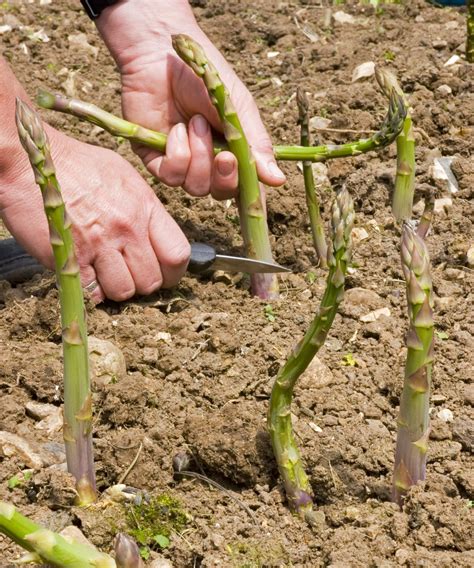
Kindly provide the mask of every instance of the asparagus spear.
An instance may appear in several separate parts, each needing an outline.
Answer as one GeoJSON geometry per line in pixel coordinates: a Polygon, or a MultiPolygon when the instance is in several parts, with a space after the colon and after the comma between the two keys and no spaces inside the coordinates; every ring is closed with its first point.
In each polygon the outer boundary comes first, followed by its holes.
{"type": "Polygon", "coordinates": [[[41,190],[50,232],[50,240],[54,255],[61,308],[61,316],[64,359],[64,424],[63,433],[66,449],[68,471],[76,478],[77,504],[85,505],[95,501],[96,492],[92,444],[92,400],[90,387],[89,366],[84,304],[78,265],[75,254],[70,220],[66,212],[51,156],[49,142],[38,115],[17,98],[16,120],[20,141],[27,153],[37,182],[41,190]]]}
{"type": "Polygon", "coordinates": [[[135,541],[129,536],[123,533],[119,533],[116,537],[114,546],[117,568],[145,568],[141,558],[139,549],[135,541]]]}
{"type": "Polygon", "coordinates": [[[408,350],[405,371],[405,379],[400,404],[396,453],[393,482],[393,500],[402,505],[404,496],[410,487],[425,478],[427,444],[429,433],[429,400],[433,359],[433,343],[434,329],[432,309],[433,301],[429,255],[424,241],[409,224],[405,224],[402,229],[401,252],[402,266],[406,281],[406,288],[410,326],[407,337],[407,346],[408,350]]]}
{"type": "Polygon", "coordinates": [[[0,501],[0,532],[7,536],[25,549],[30,552],[19,561],[23,563],[32,562],[39,564],[46,563],[51,566],[63,568],[116,568],[116,563],[110,556],[99,552],[94,548],[78,543],[69,541],[60,535],[44,528],[20,514],[13,505],[0,501]]]}
{"type": "MultiPolygon", "coordinates": [[[[277,160],[303,161],[308,160],[314,162],[325,161],[331,159],[355,156],[365,152],[381,149],[394,141],[402,129],[407,110],[403,97],[396,92],[392,92],[389,96],[389,106],[387,115],[378,132],[368,139],[364,139],[339,145],[326,145],[311,147],[297,146],[273,146],[274,154],[277,160]]],[[[71,99],[58,94],[42,91],[37,98],[38,105],[44,108],[61,112],[74,116],[97,125],[110,133],[144,145],[161,152],[165,152],[167,136],[149,129],[144,128],[120,118],[99,108],[95,105],[76,99],[71,99]]],[[[217,153],[228,147],[215,144],[214,152],[217,153]]]]}
{"type": "MultiPolygon", "coordinates": [[[[209,60],[201,46],[188,36],[182,34],[173,36],[172,41],[174,49],[178,55],[203,81],[222,122],[224,134],[230,151],[236,156],[238,164],[239,184],[239,193],[238,202],[241,230],[248,258],[272,262],[272,254],[267,225],[264,199],[261,193],[255,161],[227,89],[223,83],[213,63],[209,60]]],[[[253,293],[261,298],[269,299],[278,297],[278,282],[275,274],[258,274],[250,276],[253,293]]]]}
{"type": "Polygon", "coordinates": [[[474,0],[468,0],[467,5],[467,31],[466,54],[466,58],[469,63],[474,63],[474,0]]]}
{"type": "Polygon", "coordinates": [[[337,194],[332,210],[332,246],[328,247],[328,259],[329,271],[326,288],[319,310],[306,334],[290,355],[287,361],[278,374],[272,390],[267,423],[274,452],[290,506],[297,513],[310,522],[312,517],[312,501],[308,479],[303,466],[299,450],[292,430],[291,413],[291,404],[295,385],[298,378],[307,367],[324,342],[331,326],[344,293],[345,274],[351,255],[351,233],[354,217],[353,203],[348,191],[344,189],[337,194]]]}
{"type": "MultiPolygon", "coordinates": [[[[327,246],[324,231],[324,227],[320,212],[319,201],[315,186],[311,161],[303,161],[303,174],[304,178],[306,202],[308,210],[313,242],[320,265],[323,269],[327,267],[327,246]]],[[[296,97],[298,107],[299,115],[298,121],[301,129],[300,138],[302,146],[310,146],[309,117],[309,102],[304,90],[299,88],[296,97]]]]}
{"type": "Polygon", "coordinates": [[[406,99],[394,75],[388,71],[376,68],[376,77],[382,89],[389,96],[394,92],[403,99],[406,109],[406,115],[403,121],[403,126],[396,139],[397,151],[397,167],[395,184],[392,205],[392,210],[397,221],[409,220],[412,216],[412,212],[415,184],[415,142],[412,125],[412,120],[406,99]]]}

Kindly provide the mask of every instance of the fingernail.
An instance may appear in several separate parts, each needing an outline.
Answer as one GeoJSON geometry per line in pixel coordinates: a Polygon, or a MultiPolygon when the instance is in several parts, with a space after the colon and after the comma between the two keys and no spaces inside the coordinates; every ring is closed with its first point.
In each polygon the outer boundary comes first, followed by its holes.
{"type": "Polygon", "coordinates": [[[268,164],[268,170],[270,174],[276,177],[281,179],[282,181],[285,180],[285,176],[283,173],[279,168],[275,162],[271,161],[268,164]]]}
{"type": "Polygon", "coordinates": [[[218,160],[217,163],[217,169],[220,175],[224,177],[231,175],[234,170],[234,161],[230,160],[218,160]]]}
{"type": "Polygon", "coordinates": [[[194,129],[196,133],[199,137],[204,137],[208,132],[208,123],[206,119],[200,115],[197,115],[194,119],[193,123],[194,129]]]}

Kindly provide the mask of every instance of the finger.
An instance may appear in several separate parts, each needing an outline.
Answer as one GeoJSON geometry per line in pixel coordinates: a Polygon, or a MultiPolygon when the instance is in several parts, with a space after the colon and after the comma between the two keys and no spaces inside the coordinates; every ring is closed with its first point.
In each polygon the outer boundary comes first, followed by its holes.
{"type": "Polygon", "coordinates": [[[105,295],[99,283],[98,282],[98,278],[96,272],[92,266],[88,265],[89,266],[81,266],[80,272],[81,276],[81,281],[84,291],[84,296],[90,296],[93,301],[97,304],[101,302],[105,299],[105,295]],[[95,286],[91,286],[95,283],[98,284],[95,286]]]}
{"type": "Polygon", "coordinates": [[[284,183],[286,178],[278,166],[275,159],[271,140],[261,120],[259,112],[249,92],[248,96],[243,97],[243,103],[236,105],[241,122],[256,161],[259,178],[263,183],[272,186],[278,186],[284,183]]]}
{"type": "Polygon", "coordinates": [[[160,266],[155,253],[150,244],[127,244],[123,252],[123,256],[134,281],[136,293],[143,295],[147,295],[160,288],[163,282],[163,278],[161,273],[160,266]]]}
{"type": "Polygon", "coordinates": [[[211,130],[208,121],[201,115],[194,115],[190,121],[188,129],[189,139],[189,144],[191,152],[191,158],[183,187],[190,195],[202,197],[208,194],[210,190],[211,175],[213,160],[213,144],[211,130]]]}
{"type": "Polygon", "coordinates": [[[136,291],[134,281],[123,256],[118,250],[113,249],[109,249],[98,255],[94,260],[94,267],[97,275],[97,279],[106,297],[119,302],[132,297],[136,291]]]}
{"type": "Polygon", "coordinates": [[[149,226],[150,236],[150,240],[159,263],[163,280],[162,286],[166,288],[176,285],[185,272],[189,261],[190,253],[190,246],[186,238],[177,224],[166,211],[161,203],[157,203],[152,213],[149,226]]]}
{"type": "Polygon", "coordinates": [[[162,182],[171,187],[183,186],[191,159],[191,152],[185,124],[179,123],[170,130],[166,146],[166,152],[165,156],[157,156],[155,152],[148,154],[149,162],[144,157],[144,162],[149,171],[162,182]]]}
{"type": "Polygon", "coordinates": [[[238,174],[237,161],[234,155],[229,152],[220,152],[214,160],[214,164],[211,185],[211,193],[214,198],[218,200],[225,200],[237,196],[238,178],[238,174]]]}

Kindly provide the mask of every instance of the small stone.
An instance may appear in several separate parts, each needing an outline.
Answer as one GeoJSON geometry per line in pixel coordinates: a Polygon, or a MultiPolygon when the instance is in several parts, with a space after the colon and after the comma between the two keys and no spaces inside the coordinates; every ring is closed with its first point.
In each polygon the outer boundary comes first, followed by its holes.
{"type": "Polygon", "coordinates": [[[464,401],[472,406],[474,406],[474,383],[466,385],[465,386],[463,390],[464,397],[464,401]]]}
{"type": "Polygon", "coordinates": [[[447,213],[447,210],[452,207],[453,202],[451,198],[449,197],[445,197],[443,198],[435,199],[434,208],[435,215],[436,214],[447,213]]]}
{"type": "Polygon", "coordinates": [[[79,528],[73,525],[69,525],[64,528],[59,534],[65,538],[68,542],[73,543],[81,544],[97,550],[95,546],[88,540],[79,528]]]}
{"type": "Polygon", "coordinates": [[[437,417],[444,422],[452,422],[454,417],[453,413],[450,409],[446,408],[442,408],[437,414],[437,417]]]}
{"type": "Polygon", "coordinates": [[[357,287],[345,291],[344,300],[341,306],[340,310],[343,315],[358,319],[370,311],[373,311],[383,307],[385,302],[375,291],[357,287]]]}
{"type": "Polygon", "coordinates": [[[12,31],[12,27],[10,25],[6,24],[0,26],[0,35],[8,32],[12,31]]]}
{"type": "Polygon", "coordinates": [[[88,43],[87,35],[84,33],[79,33],[77,34],[73,34],[68,36],[68,40],[71,47],[81,49],[91,54],[95,59],[99,52],[98,48],[88,43]]]}
{"type": "Polygon", "coordinates": [[[367,323],[369,322],[373,322],[377,320],[382,316],[390,317],[391,313],[389,308],[385,307],[383,307],[375,310],[364,315],[360,317],[360,321],[367,323]]]}
{"type": "Polygon", "coordinates": [[[142,358],[143,362],[148,364],[153,365],[157,362],[158,358],[158,350],[157,348],[149,347],[145,347],[142,351],[142,358]]]}
{"type": "Polygon", "coordinates": [[[162,556],[158,556],[160,557],[154,559],[148,566],[148,568],[173,568],[173,564],[169,560],[162,556]]]}
{"type": "Polygon", "coordinates": [[[409,550],[400,548],[395,553],[395,557],[399,565],[405,565],[408,561],[410,559],[411,553],[409,550]]]}
{"type": "Polygon", "coordinates": [[[433,394],[431,398],[431,402],[434,404],[441,404],[446,401],[446,396],[445,396],[441,394],[433,394]]]}
{"type": "Polygon", "coordinates": [[[216,533],[213,533],[210,538],[211,541],[215,549],[221,549],[223,546],[225,542],[225,538],[221,535],[216,533]]]}
{"type": "Polygon", "coordinates": [[[365,228],[361,227],[354,227],[351,232],[352,238],[354,243],[360,242],[369,238],[369,235],[365,228]]]}
{"type": "Polygon", "coordinates": [[[342,24],[353,24],[357,21],[356,20],[352,15],[342,11],[337,11],[333,14],[333,18],[335,22],[342,24]]]}
{"type": "Polygon", "coordinates": [[[35,425],[35,429],[44,430],[50,433],[59,432],[63,426],[63,414],[61,408],[50,404],[44,404],[33,401],[30,401],[25,405],[26,413],[39,422],[35,425]]]}
{"type": "Polygon", "coordinates": [[[310,364],[300,377],[298,381],[299,389],[321,388],[329,385],[333,382],[334,378],[332,373],[328,366],[321,361],[318,357],[314,357],[310,364]]]}
{"type": "Polygon", "coordinates": [[[448,44],[447,41],[443,40],[435,40],[432,42],[432,46],[434,49],[441,50],[447,47],[448,44]]]}
{"type": "Polygon", "coordinates": [[[461,443],[463,449],[467,451],[472,452],[474,448],[474,420],[465,417],[456,419],[453,423],[453,438],[461,443]]]}
{"type": "Polygon", "coordinates": [[[353,72],[352,77],[352,81],[353,83],[365,78],[372,77],[375,72],[375,65],[374,61],[369,61],[361,64],[356,67],[353,72]]]}
{"type": "Polygon", "coordinates": [[[444,64],[445,67],[451,66],[461,61],[461,57],[459,55],[455,54],[456,55],[452,55],[444,64]]]}
{"type": "Polygon", "coordinates": [[[360,511],[357,507],[353,506],[348,506],[345,511],[345,518],[351,520],[357,520],[360,516],[360,511]]]}
{"type": "Polygon", "coordinates": [[[444,84],[442,85],[441,85],[436,89],[441,95],[446,96],[452,94],[452,90],[450,86],[445,84],[444,84]]]}
{"type": "Polygon", "coordinates": [[[9,432],[4,431],[0,431],[0,454],[6,457],[11,457],[15,456],[20,458],[24,464],[31,468],[36,470],[41,469],[44,465],[42,457],[34,451],[30,444],[23,438],[9,432]]]}
{"type": "Polygon", "coordinates": [[[319,116],[316,116],[309,119],[309,126],[313,129],[323,129],[327,128],[331,123],[331,120],[327,118],[319,116]]]}
{"type": "Polygon", "coordinates": [[[464,271],[458,269],[452,268],[446,268],[444,272],[445,277],[450,281],[461,280],[465,279],[465,275],[464,271]]]}
{"type": "Polygon", "coordinates": [[[120,349],[111,341],[99,339],[93,336],[88,336],[88,344],[91,367],[91,379],[94,384],[105,385],[112,382],[116,382],[126,376],[126,367],[124,355],[120,349]]]}
{"type": "Polygon", "coordinates": [[[470,246],[466,254],[466,258],[467,264],[469,267],[474,268],[474,244],[470,246]]]}

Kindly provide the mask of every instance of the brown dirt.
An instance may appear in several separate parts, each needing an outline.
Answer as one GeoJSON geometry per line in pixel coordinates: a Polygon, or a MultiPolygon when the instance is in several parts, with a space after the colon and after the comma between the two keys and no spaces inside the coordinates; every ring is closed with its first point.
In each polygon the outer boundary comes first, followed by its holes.
{"type": "MultiPolygon", "coordinates": [[[[445,68],[449,56],[462,52],[465,37],[463,12],[436,8],[421,0],[410,2],[408,7],[389,6],[376,16],[370,7],[346,6],[357,22],[324,28],[324,10],[316,0],[269,2],[265,0],[200,0],[194,9],[202,25],[253,92],[276,144],[298,140],[293,98],[297,85],[309,91],[314,114],[329,117],[334,128],[374,129],[381,120],[385,102],[372,83],[351,84],[354,66],[370,59],[394,69],[410,99],[417,130],[417,188],[447,196],[445,185],[432,179],[431,165],[435,155],[456,155],[454,170],[461,189],[452,196],[452,205],[437,215],[429,241],[436,297],[437,342],[432,411],[433,421],[426,486],[413,490],[402,512],[389,499],[398,403],[402,385],[406,307],[398,252],[399,232],[392,220],[389,204],[394,175],[395,148],[329,164],[329,177],[334,189],[345,183],[355,198],[358,227],[366,229],[369,237],[355,245],[355,269],[348,280],[350,291],[319,356],[321,366],[301,380],[294,405],[295,427],[321,514],[319,525],[312,530],[288,513],[264,428],[271,384],[281,363],[316,311],[324,286],[324,272],[316,268],[304,207],[302,180],[294,164],[285,164],[289,182],[281,189],[268,191],[269,219],[277,261],[292,268],[295,274],[282,279],[282,299],[273,303],[275,322],[265,318],[263,302],[249,297],[246,279],[233,283],[185,277],[178,289],[118,305],[110,304],[89,310],[90,334],[113,341],[124,353],[128,372],[114,383],[97,385],[94,396],[96,413],[94,433],[100,489],[115,483],[131,462],[141,441],[144,448],[126,483],[146,491],[176,495],[192,518],[185,534],[174,536],[164,554],[175,566],[296,567],[473,567],[473,342],[473,270],[467,265],[466,252],[473,243],[473,165],[469,160],[473,122],[472,69],[464,63],[445,68]],[[204,472],[238,496],[253,512],[257,523],[233,500],[202,482],[173,480],[172,457],[182,449],[191,452],[204,472]],[[358,315],[387,306],[392,315],[364,324],[358,315]],[[295,17],[319,34],[314,44],[296,27],[295,17]],[[445,423],[436,415],[443,407],[451,410],[455,420],[445,423]],[[450,96],[436,90],[443,84],[451,86],[450,96]],[[349,353],[357,365],[343,365],[349,353]],[[157,333],[170,333],[168,342],[157,333]]],[[[0,288],[1,393],[0,428],[29,439],[48,466],[62,462],[61,433],[46,435],[24,411],[28,400],[61,404],[61,376],[57,295],[50,276],[13,289],[3,282],[0,288]]],[[[2,50],[32,97],[40,86],[61,90],[69,69],[74,71],[77,94],[118,113],[120,81],[109,56],[77,2],[58,0],[46,6],[18,1],[1,4],[2,14],[14,15],[22,24],[46,30],[50,43],[33,42],[19,28],[2,36],[2,50]],[[95,61],[86,53],[69,48],[67,35],[83,31],[100,51],[95,61]]],[[[73,521],[97,546],[110,550],[115,512],[71,510],[68,478],[43,468],[27,486],[8,491],[6,481],[26,466],[20,458],[0,458],[0,497],[14,503],[25,513],[57,529],[73,521]]],[[[158,194],[191,238],[207,240],[226,250],[238,250],[241,241],[233,219],[237,210],[207,198],[200,201],[156,184],[158,194]]],[[[82,139],[112,147],[138,165],[129,147],[64,116],[46,115],[50,122],[82,139]]],[[[0,566],[9,567],[19,550],[0,537],[0,566]]],[[[345,141],[345,134],[320,133],[321,141],[345,141]]],[[[323,194],[325,217],[331,198],[329,190],[323,194]]]]}

